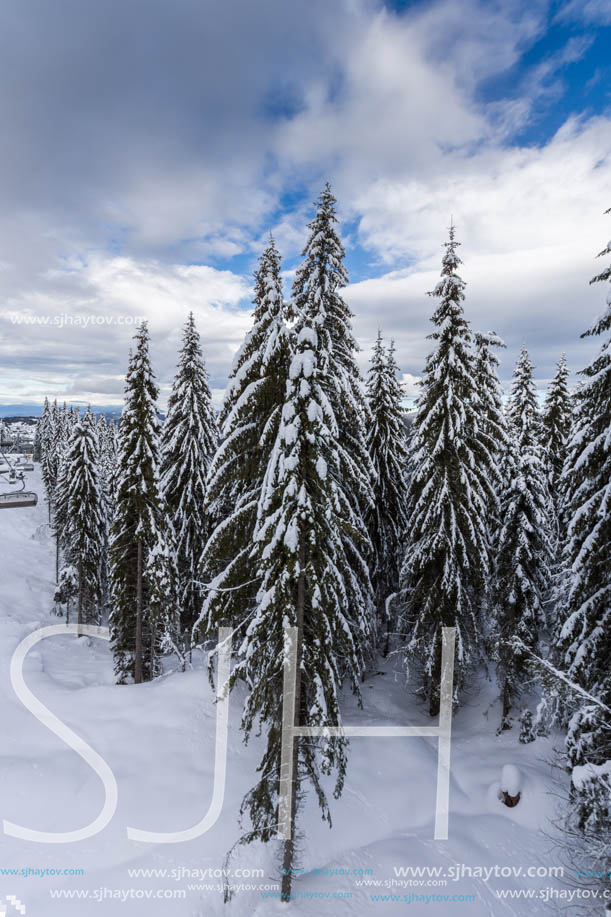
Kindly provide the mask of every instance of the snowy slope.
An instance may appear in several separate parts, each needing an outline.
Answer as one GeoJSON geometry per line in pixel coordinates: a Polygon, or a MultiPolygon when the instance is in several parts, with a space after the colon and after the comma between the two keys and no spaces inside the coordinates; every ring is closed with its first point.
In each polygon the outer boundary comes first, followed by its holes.
{"type": "MultiPolygon", "coordinates": [[[[440,888],[357,887],[354,876],[311,875],[294,881],[296,893],[352,892],[352,899],[301,899],[290,906],[262,899],[260,889],[240,891],[226,907],[218,890],[188,890],[188,884],[218,884],[219,878],[129,877],[128,869],[220,869],[225,853],[239,835],[237,820],[240,799],[251,784],[262,749],[255,740],[245,749],[238,730],[239,692],[231,700],[228,774],[225,801],[219,821],[206,835],[184,844],[153,845],[127,840],[126,826],[157,831],[185,830],[203,817],[211,800],[215,714],[212,695],[200,662],[194,672],[169,674],[155,683],[138,686],[114,686],[110,650],[107,642],[68,635],[46,639],[30,652],[24,668],[28,687],[59,717],[86,740],[111,765],[119,787],[119,804],[111,824],[95,837],[73,844],[41,844],[0,836],[0,900],[14,894],[26,907],[26,917],[82,917],[124,914],[149,917],[294,913],[305,915],[414,914],[522,915],[550,913],[543,900],[498,900],[496,889],[563,888],[556,878],[465,878],[440,888]],[[370,894],[475,894],[475,902],[373,903],[370,894]],[[187,890],[184,899],[91,898],[95,889],[120,890],[187,890]],[[6,876],[1,869],[84,869],[81,876],[6,876]],[[49,890],[89,890],[89,899],[53,899],[49,890]]],[[[447,867],[463,863],[471,867],[547,867],[560,865],[543,830],[555,810],[549,760],[553,743],[544,740],[522,747],[515,733],[494,737],[499,714],[489,684],[455,718],[452,750],[450,840],[433,842],[437,741],[426,739],[352,739],[347,783],[343,798],[333,804],[334,829],[321,822],[312,800],[300,819],[305,831],[301,864],[304,869],[372,869],[370,881],[396,880],[394,867],[447,867]],[[523,780],[522,802],[511,810],[496,798],[503,766],[517,764],[523,780]]],[[[1,817],[17,824],[45,831],[68,831],[91,822],[104,802],[101,782],[90,767],[28,712],[15,695],[9,680],[10,659],[19,642],[33,630],[60,620],[51,614],[55,550],[46,526],[46,507],[41,498],[38,508],[0,511],[0,690],[4,724],[0,756],[1,817]]],[[[345,700],[345,722],[403,725],[425,722],[424,714],[388,663],[363,686],[365,710],[359,711],[351,697],[345,700]]],[[[263,879],[236,878],[231,881],[260,886],[278,880],[271,849],[237,851],[232,868],[264,868],[263,879]]],[[[29,479],[42,494],[38,471],[29,479]]]]}

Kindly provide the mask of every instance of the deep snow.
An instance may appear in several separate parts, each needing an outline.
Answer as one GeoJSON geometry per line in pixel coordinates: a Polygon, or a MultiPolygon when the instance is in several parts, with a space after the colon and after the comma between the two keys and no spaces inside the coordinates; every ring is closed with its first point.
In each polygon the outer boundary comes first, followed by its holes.
{"type": "MultiPolygon", "coordinates": [[[[150,889],[186,889],[196,878],[129,878],[128,869],[217,869],[239,834],[237,819],[240,800],[253,781],[262,746],[256,739],[244,748],[239,731],[240,689],[231,697],[227,787],[221,818],[208,833],[189,843],[153,845],[128,840],[126,826],[156,831],[182,830],[199,821],[210,805],[216,708],[199,654],[194,671],[168,673],[156,682],[139,686],[115,686],[110,648],[104,641],[67,635],[46,639],[29,653],[24,669],[28,687],[57,715],[88,742],[111,765],[119,787],[118,809],[109,827],[91,839],[73,844],[39,844],[1,835],[0,899],[13,894],[26,906],[26,917],[84,917],[122,914],[148,917],[296,913],[304,915],[417,914],[518,915],[551,913],[544,900],[500,900],[497,889],[561,889],[567,886],[557,878],[466,878],[435,887],[357,887],[354,876],[312,875],[294,880],[295,892],[352,892],[352,899],[303,899],[289,906],[261,898],[260,890],[240,891],[226,906],[219,891],[189,891],[183,900],[52,899],[50,889],[150,889]],[[372,902],[370,894],[475,894],[475,902],[372,902]],[[82,876],[6,876],[1,870],[83,868],[82,876]]],[[[449,841],[433,841],[437,757],[435,738],[354,738],[350,745],[347,783],[342,799],[332,802],[333,830],[320,820],[314,800],[310,798],[300,824],[305,831],[300,866],[306,869],[371,869],[370,881],[397,880],[393,867],[523,867],[548,867],[562,865],[547,835],[557,802],[551,768],[554,740],[542,738],[527,746],[517,743],[518,728],[497,738],[498,707],[492,683],[485,681],[454,719],[451,766],[449,841]],[[505,808],[499,800],[502,768],[509,763],[520,769],[522,799],[516,808],[505,808]]],[[[99,778],[89,766],[31,715],[15,696],[9,680],[9,661],[20,640],[37,628],[62,621],[51,614],[54,570],[54,545],[46,524],[46,511],[38,470],[28,477],[41,496],[37,508],[0,511],[0,690],[4,723],[0,791],[2,817],[17,824],[46,831],[68,831],[91,822],[102,808],[103,790],[99,778]]],[[[431,723],[388,660],[363,686],[364,710],[359,711],[350,695],[345,701],[345,721],[367,725],[431,723]]],[[[279,879],[272,848],[238,849],[230,867],[265,869],[264,879],[233,878],[234,882],[264,885],[279,879]]],[[[218,884],[218,878],[206,878],[201,883],[218,884]]]]}

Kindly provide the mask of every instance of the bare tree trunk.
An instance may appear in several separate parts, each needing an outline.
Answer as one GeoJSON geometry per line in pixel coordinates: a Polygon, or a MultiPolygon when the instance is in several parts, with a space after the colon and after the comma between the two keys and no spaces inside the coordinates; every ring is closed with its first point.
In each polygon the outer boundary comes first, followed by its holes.
{"type": "Polygon", "coordinates": [[[142,683],[143,667],[143,624],[142,620],[143,592],[142,584],[143,570],[142,543],[138,541],[137,550],[137,571],[136,594],[136,622],[135,645],[135,659],[134,680],[136,684],[142,683]]]}
{"type": "Polygon", "coordinates": [[[156,629],[154,623],[151,623],[151,636],[150,659],[150,678],[153,679],[155,670],[155,651],[156,629]]]}
{"type": "Polygon", "coordinates": [[[60,555],[59,542],[59,538],[60,537],[56,536],[56,566],[55,570],[56,574],[56,585],[59,580],[59,559],[60,555]]]}
{"type": "Polygon", "coordinates": [[[70,600],[68,597],[66,604],[66,624],[68,625],[70,622],[70,600]]]}
{"type": "Polygon", "coordinates": [[[509,715],[511,711],[511,693],[509,687],[509,683],[507,678],[505,678],[502,691],[502,710],[501,731],[503,731],[511,728],[511,724],[509,720],[509,715]]]}
{"type": "MultiPolygon", "coordinates": [[[[287,904],[290,900],[292,881],[292,871],[294,867],[296,820],[299,785],[298,765],[299,761],[299,737],[295,737],[293,745],[293,762],[291,820],[291,838],[284,841],[282,871],[281,900],[287,904]]],[[[298,632],[296,666],[296,674],[293,722],[295,726],[300,726],[301,694],[301,668],[303,631],[305,600],[305,573],[306,555],[304,538],[302,533],[299,554],[300,571],[297,586],[297,626],[298,632]]]]}
{"type": "Polygon", "coordinates": [[[81,635],[80,628],[83,623],[83,586],[82,565],[80,562],[78,567],[79,579],[78,606],[77,623],[79,627],[79,632],[77,636],[80,637],[81,635]]]}
{"type": "Polygon", "coordinates": [[[440,692],[441,670],[441,654],[442,652],[441,639],[440,637],[435,648],[435,659],[432,674],[431,672],[429,687],[429,713],[431,717],[438,717],[440,712],[440,692]]]}

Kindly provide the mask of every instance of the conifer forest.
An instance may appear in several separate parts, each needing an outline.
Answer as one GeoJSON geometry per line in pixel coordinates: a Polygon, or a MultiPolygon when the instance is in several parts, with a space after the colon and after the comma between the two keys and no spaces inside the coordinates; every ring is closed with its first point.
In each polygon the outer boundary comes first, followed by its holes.
{"type": "Polygon", "coordinates": [[[38,2],[6,10],[4,111],[6,115],[6,211],[0,227],[0,683],[5,730],[0,759],[0,915],[172,917],[404,915],[611,915],[611,241],[611,183],[607,7],[591,2],[483,4],[481,0],[292,2],[201,4],[60,4],[62,27],[38,2]]]}

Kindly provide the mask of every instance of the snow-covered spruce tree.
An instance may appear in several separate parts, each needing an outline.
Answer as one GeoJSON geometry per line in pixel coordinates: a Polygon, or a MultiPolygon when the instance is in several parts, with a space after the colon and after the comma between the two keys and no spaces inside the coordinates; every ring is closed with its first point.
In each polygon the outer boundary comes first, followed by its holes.
{"type": "Polygon", "coordinates": [[[59,456],[57,477],[54,489],[54,506],[52,526],[59,552],[65,552],[69,517],[68,500],[69,502],[70,468],[65,459],[70,444],[69,440],[62,449],[59,456]]]}
{"type": "Polygon", "coordinates": [[[201,610],[203,593],[198,585],[200,560],[209,533],[209,522],[204,509],[206,494],[206,477],[218,444],[219,434],[206,371],[193,313],[190,313],[185,328],[177,372],[168,402],[168,409],[162,432],[161,458],[161,483],[175,537],[175,545],[179,576],[179,589],[181,612],[181,630],[190,632],[201,610]]]}
{"type": "MultiPolygon", "coordinates": [[[[284,629],[289,626],[298,628],[295,722],[319,726],[340,723],[337,690],[345,676],[356,691],[364,665],[363,648],[369,645],[371,594],[365,557],[358,555],[360,521],[342,479],[343,445],[325,387],[332,358],[332,343],[325,324],[324,304],[312,302],[296,322],[296,344],[281,422],[258,503],[253,556],[261,578],[252,619],[248,625],[233,679],[244,677],[249,687],[242,723],[246,736],[260,723],[268,739],[260,769],[261,779],[245,798],[241,810],[249,814],[254,828],[248,839],[271,840],[277,830],[281,745],[284,629]]],[[[336,770],[336,797],[342,790],[346,765],[346,740],[308,738],[295,740],[292,824],[292,839],[283,843],[283,900],[289,900],[299,805],[307,781],[314,787],[325,820],[331,818],[319,774],[336,770]]]]}
{"type": "Polygon", "coordinates": [[[130,358],[126,379],[125,404],[119,430],[119,464],[115,510],[111,529],[110,548],[112,607],[110,617],[110,627],[118,683],[124,683],[131,679],[138,683],[152,678],[158,673],[158,653],[167,630],[173,626],[176,611],[173,590],[169,589],[165,602],[160,602],[158,593],[171,578],[167,569],[160,570],[159,557],[171,564],[171,554],[158,477],[160,424],[156,406],[157,390],[149,358],[149,335],[146,323],[142,323],[135,336],[136,347],[130,358]],[[154,614],[150,607],[153,592],[155,608],[154,614]],[[155,562],[149,557],[154,550],[155,562]]]}
{"type": "Polygon", "coordinates": [[[423,689],[432,717],[438,714],[441,665],[442,626],[456,627],[455,702],[471,666],[478,660],[480,647],[480,610],[489,573],[488,513],[496,498],[498,472],[482,421],[472,347],[472,336],[463,312],[464,282],[456,272],[460,263],[454,225],[451,229],[442,264],[441,280],[431,294],[441,300],[431,319],[436,329],[430,336],[437,343],[425,366],[409,450],[408,521],[402,577],[403,611],[400,629],[406,634],[405,655],[408,666],[415,657],[422,665],[423,689]]]}
{"type": "MultiPolygon", "coordinates": [[[[324,324],[324,329],[329,338],[330,346],[328,370],[325,380],[325,389],[335,415],[344,451],[342,473],[347,492],[351,495],[355,508],[363,520],[363,531],[367,531],[364,518],[373,506],[373,486],[374,474],[366,442],[366,434],[370,421],[364,385],[356,359],[358,348],[352,329],[352,313],[339,292],[348,284],[348,274],[344,263],[345,251],[337,230],[336,201],[328,182],[318,199],[315,217],[308,226],[309,236],[302,254],[303,260],[296,272],[292,290],[292,301],[296,314],[319,311],[316,330],[324,324]]],[[[372,549],[369,544],[367,551],[372,557],[372,549]]]]}
{"type": "Polygon", "coordinates": [[[287,309],[282,290],[280,255],[271,239],[261,257],[255,279],[253,325],[235,359],[221,415],[223,440],[211,464],[206,485],[206,506],[215,526],[203,552],[200,578],[214,578],[214,589],[208,591],[196,631],[214,637],[218,626],[237,626],[254,606],[258,585],[258,572],[251,558],[258,503],[267,467],[276,438],[285,397],[291,351],[291,336],[286,323],[287,309]]]}
{"type": "MultiPolygon", "coordinates": [[[[349,557],[354,550],[353,564],[355,570],[359,568],[361,555],[367,556],[369,564],[373,563],[373,551],[367,527],[367,517],[374,505],[373,487],[374,475],[366,439],[370,419],[364,384],[356,360],[357,345],[352,328],[352,314],[341,294],[341,290],[348,282],[348,274],[344,263],[345,251],[337,231],[336,201],[327,182],[318,200],[315,217],[308,226],[310,233],[302,254],[303,260],[296,272],[292,290],[292,302],[296,315],[309,315],[317,333],[328,337],[328,365],[322,384],[335,416],[342,448],[340,473],[345,491],[353,502],[353,507],[360,521],[361,541],[357,546],[348,537],[344,547],[349,557]]],[[[370,612],[373,618],[375,611],[373,603],[370,612]]],[[[375,639],[375,629],[372,625],[371,632],[375,639]]]]}
{"type": "Polygon", "coordinates": [[[104,414],[100,414],[96,422],[99,462],[99,479],[103,500],[106,523],[105,532],[105,541],[102,553],[102,610],[104,615],[110,611],[109,548],[109,535],[114,512],[117,471],[117,428],[113,421],[107,422],[104,414]]]}
{"type": "Polygon", "coordinates": [[[556,542],[560,542],[564,534],[562,524],[562,508],[563,501],[561,479],[566,458],[567,444],[571,428],[573,404],[568,385],[569,373],[564,353],[557,365],[557,371],[548,388],[541,419],[542,444],[547,468],[547,479],[554,510],[556,542]]]}
{"type": "Polygon", "coordinates": [[[516,650],[508,641],[517,636],[530,650],[537,651],[539,627],[544,623],[543,602],[550,584],[550,557],[548,500],[549,496],[546,484],[546,468],[537,435],[536,396],[532,374],[532,365],[523,347],[516,367],[511,397],[511,414],[514,419],[511,425],[503,473],[504,486],[500,508],[501,525],[495,543],[495,562],[492,597],[498,644],[498,660],[497,669],[502,701],[502,715],[500,731],[511,728],[510,715],[528,670],[528,653],[516,650]]]}
{"type": "Polygon", "coordinates": [[[69,519],[68,500],[70,477],[70,471],[66,460],[71,434],[79,416],[78,411],[67,410],[65,401],[62,408],[58,408],[55,413],[52,441],[48,446],[52,451],[52,460],[47,464],[52,467],[52,472],[55,476],[52,495],[52,526],[56,541],[56,583],[59,582],[62,549],[64,551],[67,534],[67,524],[69,519]]]}
{"type": "MultiPolygon", "coordinates": [[[[498,374],[499,360],[495,351],[506,346],[501,338],[492,331],[484,333],[478,332],[474,334],[475,346],[475,375],[479,400],[479,411],[482,418],[482,429],[487,438],[490,453],[499,471],[497,479],[501,480],[501,469],[508,443],[507,422],[503,406],[503,391],[498,374]]],[[[494,530],[495,520],[490,519],[491,535],[494,530]]]]}
{"type": "Polygon", "coordinates": [[[42,412],[36,426],[33,455],[34,461],[41,462],[42,460],[43,445],[45,437],[45,430],[48,425],[51,411],[50,405],[47,396],[45,396],[42,412]]]}
{"type": "Polygon", "coordinates": [[[107,421],[105,415],[101,414],[98,419],[97,425],[101,478],[106,500],[109,506],[109,519],[111,515],[114,502],[118,464],[118,442],[117,427],[113,420],[107,421]]]}
{"type": "Polygon", "coordinates": [[[100,484],[98,447],[93,416],[89,409],[81,421],[75,422],[62,465],[67,468],[67,497],[66,524],[63,537],[67,558],[77,571],[77,623],[99,623],[99,607],[102,595],[102,561],[106,539],[105,504],[100,484]]]}
{"type": "Polygon", "coordinates": [[[546,457],[541,443],[542,433],[542,424],[533,372],[534,368],[524,344],[516,363],[507,409],[510,435],[514,436],[519,456],[526,454],[532,475],[530,491],[536,497],[541,524],[540,535],[541,558],[540,595],[541,602],[536,613],[540,627],[547,627],[550,623],[544,609],[543,601],[548,598],[552,585],[550,566],[553,554],[552,532],[553,528],[553,511],[547,476],[546,457]]]}
{"type": "Polygon", "coordinates": [[[522,345],[521,351],[516,363],[509,400],[507,406],[507,415],[510,423],[518,438],[525,434],[531,439],[539,441],[541,437],[541,418],[538,404],[536,387],[534,382],[533,373],[534,368],[525,345],[522,345]]]}
{"type": "Polygon", "coordinates": [[[55,609],[55,613],[62,615],[60,605],[66,605],[66,624],[70,624],[71,603],[78,594],[78,573],[76,568],[71,563],[66,563],[61,567],[57,586],[54,595],[55,609]]]}
{"type": "Polygon", "coordinates": [[[49,410],[49,414],[42,431],[41,448],[41,472],[49,509],[49,522],[51,518],[55,488],[57,480],[61,442],[61,423],[56,398],[49,410]]]}
{"type": "Polygon", "coordinates": [[[387,604],[393,594],[398,591],[404,536],[407,524],[406,481],[407,459],[407,431],[404,419],[403,390],[397,375],[398,370],[394,354],[394,341],[387,353],[379,330],[373,353],[367,384],[367,393],[371,418],[367,436],[367,443],[374,471],[374,505],[367,517],[373,552],[372,582],[375,594],[378,628],[384,642],[385,652],[388,652],[391,626],[390,614],[387,604]]]}
{"type": "MultiPolygon", "coordinates": [[[[560,636],[565,666],[572,681],[606,705],[606,711],[599,705],[582,700],[574,706],[567,739],[568,762],[572,769],[571,786],[577,820],[591,850],[606,851],[605,870],[611,866],[611,831],[608,826],[611,790],[611,669],[609,662],[611,655],[611,295],[607,295],[607,309],[582,336],[604,336],[600,352],[580,374],[582,382],[574,394],[576,405],[575,426],[569,442],[565,472],[570,516],[566,554],[566,598],[562,608],[564,623],[560,636]]],[[[591,280],[591,283],[611,281],[611,265],[591,280]]],[[[611,242],[598,256],[611,256],[611,242]]]]}

